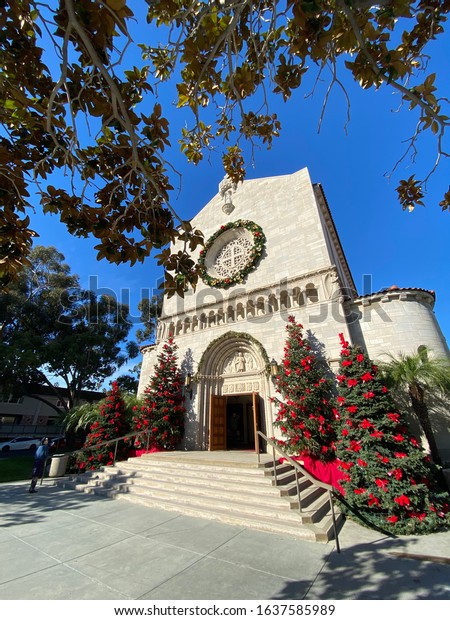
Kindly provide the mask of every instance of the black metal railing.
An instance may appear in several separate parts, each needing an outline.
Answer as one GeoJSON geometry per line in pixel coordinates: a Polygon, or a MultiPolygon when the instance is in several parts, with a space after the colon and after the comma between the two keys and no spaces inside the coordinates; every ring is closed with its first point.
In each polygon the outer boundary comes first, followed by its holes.
{"type": "MultiPolygon", "coordinates": [[[[111,465],[114,466],[116,462],[118,447],[120,441],[125,441],[134,438],[135,442],[137,438],[143,436],[146,438],[145,445],[145,450],[148,451],[150,442],[150,431],[146,430],[146,431],[135,432],[113,439],[101,442],[92,446],[85,447],[72,451],[66,452],[62,455],[49,455],[46,460],[44,466],[44,473],[46,470],[48,461],[57,456],[67,457],[69,460],[76,455],[81,454],[98,449],[102,447],[114,444],[114,448],[113,457],[111,465]]],[[[44,474],[43,472],[40,483],[42,485],[44,474]]],[[[78,471],[79,474],[81,469],[79,466],[78,471]]]]}
{"type": "MultiPolygon", "coordinates": [[[[340,548],[336,518],[334,504],[334,487],[317,479],[305,469],[302,465],[287,454],[276,442],[264,435],[260,430],[256,432],[266,443],[272,447],[274,479],[275,485],[277,485],[278,479],[277,474],[276,451],[280,453],[285,460],[294,468],[297,494],[299,507],[299,512],[302,513],[302,506],[301,491],[299,481],[299,473],[311,482],[311,484],[327,491],[329,503],[331,511],[334,537],[336,542],[336,550],[340,554],[340,548]]],[[[260,454],[258,451],[257,455],[258,465],[261,463],[260,454]]]]}

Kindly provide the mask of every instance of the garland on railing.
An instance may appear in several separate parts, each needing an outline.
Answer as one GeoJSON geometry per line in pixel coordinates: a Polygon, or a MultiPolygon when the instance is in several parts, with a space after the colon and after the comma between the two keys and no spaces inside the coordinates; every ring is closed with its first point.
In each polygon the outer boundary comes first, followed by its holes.
{"type": "Polygon", "coordinates": [[[237,283],[242,283],[249,273],[255,269],[261,257],[265,247],[266,238],[262,228],[255,223],[249,220],[238,220],[223,225],[210,237],[201,251],[198,261],[201,269],[200,274],[201,278],[208,286],[226,289],[237,283]],[[250,253],[250,259],[242,269],[231,275],[225,278],[214,277],[208,274],[205,262],[208,252],[218,237],[220,237],[226,230],[244,228],[252,233],[254,242],[253,247],[250,253]]]}

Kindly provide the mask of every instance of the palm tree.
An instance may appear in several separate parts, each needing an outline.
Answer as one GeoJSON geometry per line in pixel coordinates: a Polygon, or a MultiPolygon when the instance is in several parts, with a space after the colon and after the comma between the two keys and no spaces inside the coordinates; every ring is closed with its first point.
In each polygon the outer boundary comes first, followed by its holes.
{"type": "Polygon", "coordinates": [[[439,392],[445,394],[450,392],[450,358],[429,358],[427,346],[421,346],[416,354],[408,355],[401,353],[396,357],[390,354],[391,361],[379,365],[392,387],[405,388],[408,392],[412,407],[419,421],[429,445],[431,455],[435,463],[442,464],[439,454],[436,441],[430,420],[426,397],[427,393],[439,392]]]}
{"type": "MultiPolygon", "coordinates": [[[[67,432],[74,432],[87,429],[96,421],[100,419],[100,410],[105,398],[97,402],[85,403],[72,408],[68,413],[64,412],[61,417],[61,423],[67,432]]],[[[142,404],[141,400],[135,394],[125,393],[123,396],[125,407],[125,414],[127,421],[131,424],[132,417],[135,416],[134,407],[140,407],[142,404]]]]}

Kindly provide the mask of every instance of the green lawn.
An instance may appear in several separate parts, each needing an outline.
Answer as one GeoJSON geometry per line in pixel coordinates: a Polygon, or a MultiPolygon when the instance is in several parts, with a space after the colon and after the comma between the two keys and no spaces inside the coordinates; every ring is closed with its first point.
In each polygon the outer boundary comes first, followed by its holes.
{"type": "Polygon", "coordinates": [[[0,459],[0,483],[27,480],[31,479],[31,475],[33,466],[34,459],[34,455],[22,455],[18,456],[13,456],[0,459]]]}

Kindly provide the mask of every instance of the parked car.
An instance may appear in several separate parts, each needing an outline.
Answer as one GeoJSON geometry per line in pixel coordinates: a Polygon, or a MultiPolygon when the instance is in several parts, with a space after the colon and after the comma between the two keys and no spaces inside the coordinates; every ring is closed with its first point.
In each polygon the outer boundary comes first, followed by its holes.
{"type": "Polygon", "coordinates": [[[27,450],[34,451],[40,443],[40,439],[35,438],[31,437],[17,437],[8,441],[0,443],[0,449],[2,452],[6,452],[10,450],[27,450]]]}

